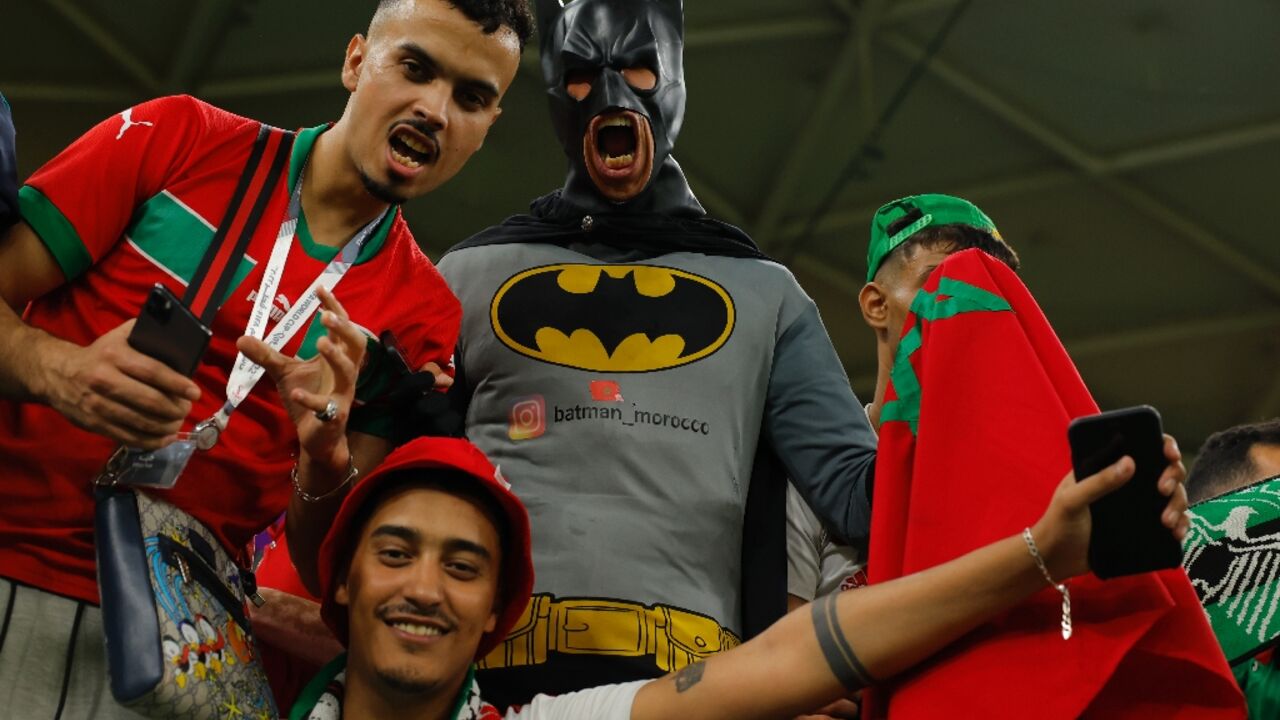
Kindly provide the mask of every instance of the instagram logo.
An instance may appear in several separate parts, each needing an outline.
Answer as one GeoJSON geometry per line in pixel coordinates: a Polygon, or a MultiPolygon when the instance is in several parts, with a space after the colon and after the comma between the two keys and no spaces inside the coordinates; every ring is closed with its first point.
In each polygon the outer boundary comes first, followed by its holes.
{"type": "Polygon", "coordinates": [[[546,428],[545,413],[545,401],[542,395],[535,395],[518,399],[510,410],[508,435],[510,439],[518,441],[536,438],[544,434],[546,428]]]}

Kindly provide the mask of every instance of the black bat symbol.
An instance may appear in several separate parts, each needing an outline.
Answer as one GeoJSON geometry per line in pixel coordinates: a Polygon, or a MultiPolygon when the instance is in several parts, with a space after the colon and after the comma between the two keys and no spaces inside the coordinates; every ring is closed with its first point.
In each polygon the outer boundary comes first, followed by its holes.
{"type": "Polygon", "coordinates": [[[496,314],[498,324],[513,341],[531,350],[537,350],[536,333],[543,328],[554,328],[568,336],[576,330],[592,331],[610,356],[628,336],[640,333],[652,341],[663,335],[676,335],[686,342],[681,356],[688,356],[710,347],[723,335],[730,320],[727,300],[709,286],[674,273],[673,290],[659,297],[650,297],[638,293],[632,273],[617,279],[602,271],[595,289],[586,295],[567,292],[556,282],[561,271],[554,269],[530,275],[512,285],[500,299],[496,314]]]}

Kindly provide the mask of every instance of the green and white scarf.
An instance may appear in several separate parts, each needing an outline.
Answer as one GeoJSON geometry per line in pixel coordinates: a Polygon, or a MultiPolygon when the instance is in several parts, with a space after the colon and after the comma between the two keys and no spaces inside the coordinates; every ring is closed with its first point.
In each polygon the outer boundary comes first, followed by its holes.
{"type": "Polygon", "coordinates": [[[1198,503],[1187,510],[1192,524],[1183,544],[1183,564],[1210,620],[1213,629],[1229,662],[1235,664],[1276,643],[1280,635],[1280,479],[1280,475],[1198,503]]]}
{"type": "MultiPolygon", "coordinates": [[[[290,720],[341,720],[345,688],[345,676],[346,654],[344,653],[326,665],[304,689],[289,716],[290,720]]],[[[496,708],[481,699],[479,687],[474,678],[475,668],[470,667],[451,717],[455,720],[501,720],[501,715],[496,708]]]]}

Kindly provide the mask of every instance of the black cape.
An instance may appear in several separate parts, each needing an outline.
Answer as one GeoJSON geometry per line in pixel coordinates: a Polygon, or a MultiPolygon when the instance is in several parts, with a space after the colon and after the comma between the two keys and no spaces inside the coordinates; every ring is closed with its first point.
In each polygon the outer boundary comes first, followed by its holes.
{"type": "Polygon", "coordinates": [[[682,217],[664,214],[624,212],[590,214],[561,197],[561,191],[557,190],[532,202],[530,213],[510,217],[501,224],[486,229],[453,247],[449,252],[466,248],[499,244],[524,243],[550,244],[565,247],[573,245],[599,243],[652,256],[676,252],[694,252],[709,255],[769,260],[745,232],[735,226],[707,217],[682,217]]]}

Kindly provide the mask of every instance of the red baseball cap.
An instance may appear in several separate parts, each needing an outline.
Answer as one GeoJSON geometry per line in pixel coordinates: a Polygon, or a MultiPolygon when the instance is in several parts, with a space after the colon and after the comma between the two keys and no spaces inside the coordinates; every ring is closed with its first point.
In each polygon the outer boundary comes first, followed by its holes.
{"type": "Polygon", "coordinates": [[[534,577],[528,516],[524,505],[510,490],[509,484],[478,448],[467,441],[453,438],[423,437],[409,442],[394,451],[373,471],[354,486],[345,499],[321,546],[319,561],[319,576],[322,600],[321,615],[326,624],[345,647],[348,643],[348,609],[334,601],[337,566],[350,551],[361,529],[353,524],[369,497],[390,478],[402,477],[404,472],[418,469],[457,471],[475,479],[479,488],[485,491],[494,499],[505,515],[506,529],[502,558],[498,620],[494,630],[482,636],[475,658],[479,660],[500,644],[525,610],[531,595],[534,577]]]}

